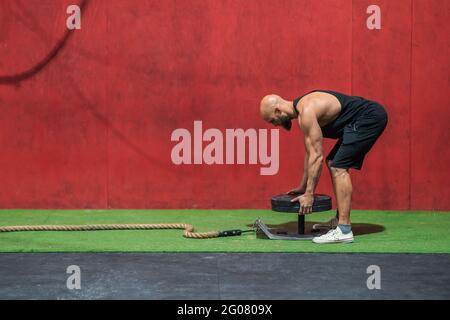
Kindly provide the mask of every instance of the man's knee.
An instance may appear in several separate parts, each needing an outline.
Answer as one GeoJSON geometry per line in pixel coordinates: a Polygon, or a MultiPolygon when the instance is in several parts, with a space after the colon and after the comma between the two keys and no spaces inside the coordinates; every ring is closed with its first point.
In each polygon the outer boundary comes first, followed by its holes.
{"type": "Polygon", "coordinates": [[[326,164],[332,178],[332,179],[336,179],[334,178],[338,177],[349,174],[349,169],[347,168],[337,168],[332,166],[333,162],[333,160],[328,160],[327,158],[326,163],[326,164]]]}
{"type": "Polygon", "coordinates": [[[329,167],[330,173],[333,179],[336,178],[348,175],[349,173],[349,169],[347,168],[339,168],[333,167],[330,165],[329,167]]]}

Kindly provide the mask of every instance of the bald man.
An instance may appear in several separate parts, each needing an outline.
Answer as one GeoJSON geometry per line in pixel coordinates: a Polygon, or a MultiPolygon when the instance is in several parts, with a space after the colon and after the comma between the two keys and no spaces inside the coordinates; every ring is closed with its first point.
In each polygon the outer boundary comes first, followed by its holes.
{"type": "Polygon", "coordinates": [[[385,129],[388,119],[386,111],[379,103],[355,96],[350,96],[337,92],[325,90],[314,90],[291,101],[286,100],[276,95],[268,95],[263,98],[260,105],[261,117],[266,121],[276,126],[280,126],[289,131],[293,119],[297,119],[298,124],[304,135],[305,152],[303,177],[299,186],[288,193],[300,195],[292,200],[300,202],[300,209],[299,214],[308,214],[312,212],[313,196],[321,174],[323,159],[323,138],[337,139],[337,143],[326,158],[326,163],[329,170],[337,203],[337,216],[325,224],[317,224],[312,227],[316,229],[325,229],[329,231],[323,235],[313,238],[313,242],[320,244],[331,243],[344,243],[353,242],[353,234],[351,230],[350,213],[351,208],[352,186],[349,169],[361,170],[365,156],[385,129]]]}

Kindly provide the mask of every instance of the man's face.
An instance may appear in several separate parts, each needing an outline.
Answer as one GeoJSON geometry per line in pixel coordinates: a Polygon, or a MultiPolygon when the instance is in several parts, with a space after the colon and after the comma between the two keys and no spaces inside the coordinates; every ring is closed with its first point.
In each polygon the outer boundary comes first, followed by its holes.
{"type": "Polygon", "coordinates": [[[292,124],[291,120],[287,114],[282,114],[280,118],[281,124],[281,126],[287,130],[288,131],[292,130],[291,129],[292,124]]]}
{"type": "Polygon", "coordinates": [[[267,121],[276,126],[281,126],[288,131],[292,130],[291,129],[292,124],[291,120],[288,115],[280,112],[278,115],[275,114],[267,121]]]}

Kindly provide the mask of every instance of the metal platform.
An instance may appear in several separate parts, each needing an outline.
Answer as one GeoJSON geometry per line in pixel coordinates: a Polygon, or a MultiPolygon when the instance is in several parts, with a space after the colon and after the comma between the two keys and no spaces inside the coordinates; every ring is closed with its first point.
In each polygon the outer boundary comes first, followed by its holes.
{"type": "Polygon", "coordinates": [[[287,231],[288,230],[273,228],[269,228],[259,217],[255,222],[256,231],[258,236],[267,238],[273,240],[311,240],[315,237],[321,235],[326,232],[321,232],[305,233],[305,216],[299,215],[298,222],[298,230],[296,233],[287,231]]]}

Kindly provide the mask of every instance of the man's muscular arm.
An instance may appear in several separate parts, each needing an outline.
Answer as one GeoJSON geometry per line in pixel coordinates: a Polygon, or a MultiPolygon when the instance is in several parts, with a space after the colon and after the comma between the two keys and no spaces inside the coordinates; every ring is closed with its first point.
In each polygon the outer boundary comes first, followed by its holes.
{"type": "Polygon", "coordinates": [[[296,198],[291,201],[300,201],[300,214],[304,214],[311,213],[314,199],[313,195],[319,180],[322,168],[323,159],[322,146],[322,142],[323,138],[321,129],[317,121],[317,117],[312,107],[310,106],[305,106],[302,113],[300,125],[304,134],[305,145],[307,161],[307,183],[304,195],[296,198]]]}
{"type": "Polygon", "coordinates": [[[317,118],[315,114],[312,109],[305,108],[303,112],[302,123],[302,127],[304,134],[305,146],[306,152],[308,156],[308,176],[307,185],[305,193],[313,194],[317,186],[321,173],[323,161],[322,143],[323,139],[321,129],[317,121],[317,118]]]}

